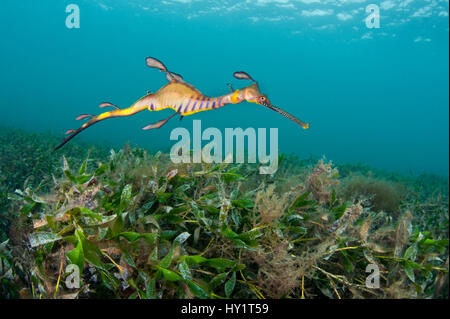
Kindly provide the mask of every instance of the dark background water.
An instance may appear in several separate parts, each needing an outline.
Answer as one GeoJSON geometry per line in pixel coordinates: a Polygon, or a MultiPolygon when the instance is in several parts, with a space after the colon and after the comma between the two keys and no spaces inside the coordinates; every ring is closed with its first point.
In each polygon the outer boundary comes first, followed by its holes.
{"type": "Polygon", "coordinates": [[[279,152],[296,152],[300,157],[323,156],[338,162],[364,162],[379,168],[416,173],[427,172],[448,175],[449,152],[448,35],[448,1],[370,1],[358,0],[342,1],[314,0],[204,1],[200,0],[156,1],[30,1],[1,0],[0,5],[1,48],[0,53],[0,125],[18,127],[34,131],[52,131],[62,135],[66,129],[81,126],[74,118],[82,113],[100,114],[99,103],[108,101],[122,107],[128,107],[149,90],[154,92],[167,82],[162,74],[145,66],[145,56],[158,57],[172,70],[183,75],[185,80],[210,96],[228,93],[227,83],[231,82],[237,88],[250,84],[232,78],[233,71],[244,70],[253,76],[274,104],[310,123],[311,128],[305,131],[286,119],[260,106],[244,103],[187,117],[181,122],[173,120],[160,130],[144,132],[141,127],[168,116],[171,111],[143,112],[129,118],[107,120],[88,129],[76,138],[120,146],[127,141],[154,150],[166,150],[175,143],[168,138],[172,129],[180,126],[192,129],[192,120],[201,118],[203,127],[255,127],[279,127],[279,152]],[[364,22],[366,15],[364,9],[371,2],[381,6],[381,29],[367,29],[364,22]],[[81,28],[69,30],[65,25],[67,5],[73,3],[79,5],[81,28]]]}

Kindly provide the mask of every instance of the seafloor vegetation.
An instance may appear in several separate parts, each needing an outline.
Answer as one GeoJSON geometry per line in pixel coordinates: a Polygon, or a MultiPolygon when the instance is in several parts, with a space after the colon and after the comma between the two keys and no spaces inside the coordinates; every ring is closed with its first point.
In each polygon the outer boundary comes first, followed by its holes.
{"type": "Polygon", "coordinates": [[[165,153],[150,154],[143,149],[126,146],[118,151],[71,142],[63,150],[53,153],[52,149],[60,140],[48,134],[32,134],[10,129],[0,129],[0,298],[343,298],[448,298],[448,261],[449,199],[448,178],[428,175],[408,176],[374,170],[364,165],[335,165],[325,160],[301,160],[294,156],[280,155],[279,171],[273,176],[259,175],[257,165],[231,164],[173,164],[165,153]],[[379,270],[379,289],[366,286],[367,266],[376,264],[379,270]],[[67,288],[66,281],[73,273],[66,267],[73,263],[81,269],[80,288],[67,288]]]}

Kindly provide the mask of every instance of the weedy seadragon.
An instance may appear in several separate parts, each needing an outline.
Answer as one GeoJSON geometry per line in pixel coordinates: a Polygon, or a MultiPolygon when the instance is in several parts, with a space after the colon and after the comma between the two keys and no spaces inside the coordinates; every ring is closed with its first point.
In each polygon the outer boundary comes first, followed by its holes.
{"type": "Polygon", "coordinates": [[[292,115],[285,111],[272,105],[266,95],[261,94],[257,82],[248,74],[242,71],[238,71],[233,74],[235,78],[249,80],[255,83],[241,89],[234,90],[230,84],[229,85],[231,92],[227,94],[217,97],[209,97],[204,95],[197,89],[183,80],[182,76],[168,70],[162,62],[152,57],[147,57],[146,62],[147,66],[158,69],[166,74],[166,79],[170,82],[154,93],[149,93],[138,100],[131,106],[125,109],[121,109],[113,104],[106,102],[100,104],[100,108],[109,107],[115,108],[114,110],[102,113],[96,116],[88,114],[82,114],[75,119],[80,120],[89,118],[91,119],[76,130],[68,130],[66,133],[67,137],[54,149],[56,150],[60,148],[85,129],[100,121],[111,118],[131,116],[146,109],[150,111],[158,111],[170,108],[176,112],[167,118],[160,120],[155,123],[143,127],[144,130],[159,128],[163,126],[167,121],[177,114],[182,117],[204,111],[213,110],[224,106],[228,104],[237,104],[245,101],[258,104],[266,107],[277,112],[296,123],[305,129],[309,128],[309,124],[301,121],[292,115]]]}

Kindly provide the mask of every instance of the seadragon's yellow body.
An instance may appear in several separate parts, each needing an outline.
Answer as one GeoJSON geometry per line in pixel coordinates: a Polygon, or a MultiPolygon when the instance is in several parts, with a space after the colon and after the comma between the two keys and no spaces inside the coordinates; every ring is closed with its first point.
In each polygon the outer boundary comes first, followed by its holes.
{"type": "Polygon", "coordinates": [[[168,71],[166,67],[159,61],[153,58],[147,58],[147,65],[151,67],[157,68],[165,72],[169,83],[164,86],[155,93],[149,93],[141,98],[132,105],[125,109],[121,109],[110,103],[102,103],[99,107],[114,107],[114,110],[102,113],[96,116],[84,114],[77,117],[78,120],[91,117],[91,119],[76,130],[70,130],[65,133],[70,135],[64,139],[62,143],[54,149],[57,150],[82,131],[92,125],[102,120],[110,118],[131,116],[146,109],[150,111],[158,111],[170,108],[176,112],[167,118],[144,127],[145,130],[162,127],[171,117],[177,114],[184,116],[192,115],[199,112],[211,110],[219,108],[231,103],[236,104],[246,101],[263,105],[279,113],[292,120],[304,128],[309,128],[308,124],[302,122],[288,113],[272,105],[269,101],[266,96],[261,94],[257,84],[249,75],[244,72],[235,72],[235,77],[241,79],[249,79],[255,82],[255,83],[240,90],[234,90],[231,87],[231,93],[216,97],[209,97],[203,94],[193,86],[183,81],[181,76],[168,71]]]}

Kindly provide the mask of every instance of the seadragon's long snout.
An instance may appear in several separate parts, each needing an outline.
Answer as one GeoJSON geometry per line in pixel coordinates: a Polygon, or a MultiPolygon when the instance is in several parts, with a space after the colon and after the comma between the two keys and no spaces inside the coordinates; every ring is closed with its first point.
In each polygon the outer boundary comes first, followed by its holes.
{"type": "Polygon", "coordinates": [[[260,104],[278,113],[291,120],[302,127],[304,129],[308,129],[309,127],[309,123],[305,123],[301,121],[297,118],[289,113],[273,105],[268,101],[266,102],[260,102],[260,104]]]}

